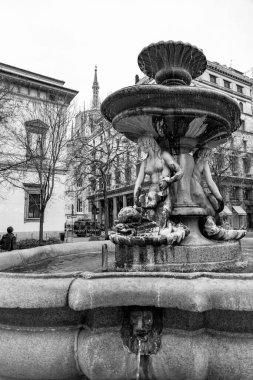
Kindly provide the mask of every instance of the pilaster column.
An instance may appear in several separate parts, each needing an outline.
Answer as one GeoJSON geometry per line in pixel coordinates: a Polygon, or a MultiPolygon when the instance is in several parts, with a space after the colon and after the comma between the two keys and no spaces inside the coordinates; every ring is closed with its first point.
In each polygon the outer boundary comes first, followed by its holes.
{"type": "Polygon", "coordinates": [[[113,223],[116,219],[117,221],[118,216],[117,203],[117,197],[113,197],[113,223]]]}
{"type": "Polygon", "coordinates": [[[99,209],[99,214],[97,216],[97,220],[100,224],[102,220],[102,212],[101,201],[97,201],[97,204],[96,204],[98,211],[99,209]]]}
{"type": "Polygon", "coordinates": [[[225,189],[225,200],[224,198],[225,203],[229,203],[230,198],[229,189],[227,186],[225,189]]]}
{"type": "Polygon", "coordinates": [[[239,187],[238,192],[239,201],[240,203],[243,202],[243,188],[241,187],[239,187]]]}
{"type": "Polygon", "coordinates": [[[123,208],[126,207],[127,207],[127,199],[126,195],[123,195],[123,208]]]}

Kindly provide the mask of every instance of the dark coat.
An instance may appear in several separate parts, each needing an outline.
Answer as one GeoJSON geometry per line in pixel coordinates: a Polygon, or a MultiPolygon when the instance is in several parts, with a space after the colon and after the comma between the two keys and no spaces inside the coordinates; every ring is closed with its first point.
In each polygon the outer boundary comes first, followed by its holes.
{"type": "Polygon", "coordinates": [[[13,251],[11,250],[16,249],[16,238],[14,234],[12,233],[8,233],[4,235],[3,235],[0,241],[0,245],[2,250],[7,251],[13,251]]]}

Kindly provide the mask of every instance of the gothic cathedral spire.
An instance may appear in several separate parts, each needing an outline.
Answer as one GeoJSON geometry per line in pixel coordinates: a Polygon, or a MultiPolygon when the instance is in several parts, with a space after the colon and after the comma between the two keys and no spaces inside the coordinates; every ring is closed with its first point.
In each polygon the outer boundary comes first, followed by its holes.
{"type": "Polygon", "coordinates": [[[92,107],[94,109],[98,109],[100,104],[99,103],[99,84],[97,78],[97,66],[95,66],[95,71],[93,84],[92,88],[93,92],[92,107]]]}

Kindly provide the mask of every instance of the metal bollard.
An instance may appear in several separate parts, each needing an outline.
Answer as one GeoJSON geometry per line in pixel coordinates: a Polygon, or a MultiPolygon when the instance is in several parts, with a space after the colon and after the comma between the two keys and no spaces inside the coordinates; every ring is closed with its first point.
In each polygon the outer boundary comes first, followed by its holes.
{"type": "Polygon", "coordinates": [[[108,249],[107,244],[104,244],[102,247],[102,271],[108,271],[108,249]]]}

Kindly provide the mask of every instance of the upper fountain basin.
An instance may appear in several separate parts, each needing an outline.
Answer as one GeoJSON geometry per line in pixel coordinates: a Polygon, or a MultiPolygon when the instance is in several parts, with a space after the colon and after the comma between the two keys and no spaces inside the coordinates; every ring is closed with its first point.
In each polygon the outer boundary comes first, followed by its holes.
{"type": "Polygon", "coordinates": [[[108,96],[101,105],[101,111],[107,120],[112,122],[113,126],[117,131],[122,133],[128,138],[133,141],[137,141],[138,137],[145,134],[152,135],[157,139],[169,139],[170,143],[176,145],[178,140],[182,138],[194,139],[198,145],[204,145],[215,146],[225,141],[240,125],[240,109],[236,101],[226,95],[213,90],[189,86],[140,85],[136,85],[121,89],[108,96]]]}
{"type": "Polygon", "coordinates": [[[138,64],[141,70],[148,76],[155,79],[158,84],[162,84],[167,86],[182,85],[189,85],[193,79],[201,75],[205,71],[207,63],[206,58],[202,51],[195,46],[188,43],[184,43],[180,41],[176,42],[171,40],[166,42],[162,41],[157,43],[153,43],[143,49],[138,56],[138,64]]]}

